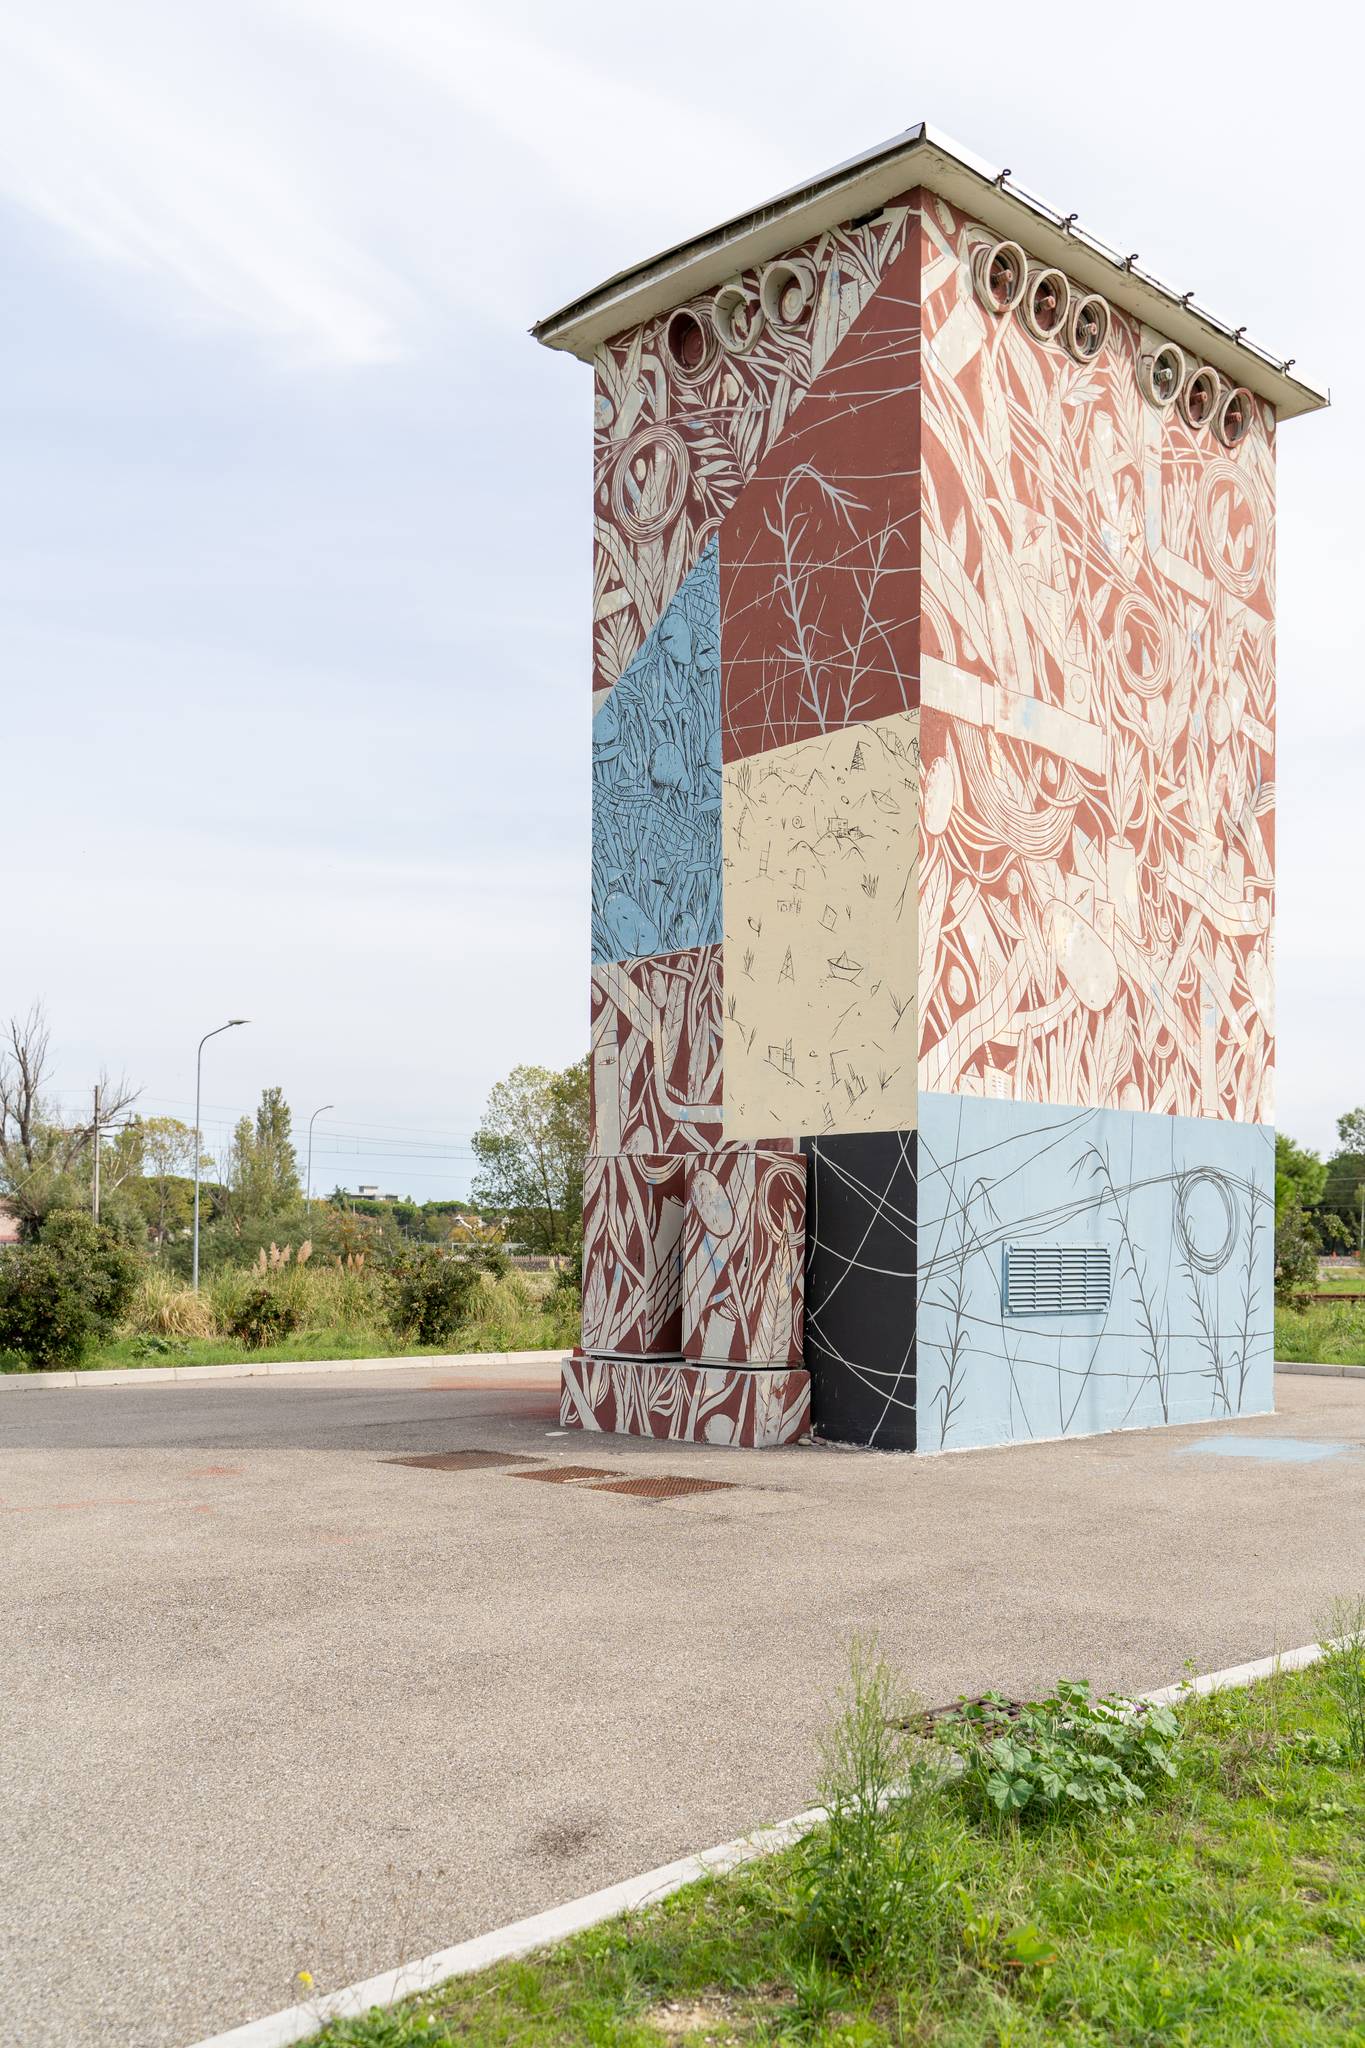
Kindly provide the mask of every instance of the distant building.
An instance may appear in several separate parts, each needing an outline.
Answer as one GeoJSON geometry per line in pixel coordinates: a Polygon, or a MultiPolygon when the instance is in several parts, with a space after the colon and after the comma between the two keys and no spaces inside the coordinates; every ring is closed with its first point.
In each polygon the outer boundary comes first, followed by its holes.
{"type": "Polygon", "coordinates": [[[5,1198],[0,1198],[0,1248],[18,1244],[20,1240],[20,1226],[19,1219],[12,1205],[5,1198]]]}
{"type": "Polygon", "coordinates": [[[359,1184],[356,1191],[357,1198],[376,1200],[381,1199],[378,1184],[359,1184]]]}

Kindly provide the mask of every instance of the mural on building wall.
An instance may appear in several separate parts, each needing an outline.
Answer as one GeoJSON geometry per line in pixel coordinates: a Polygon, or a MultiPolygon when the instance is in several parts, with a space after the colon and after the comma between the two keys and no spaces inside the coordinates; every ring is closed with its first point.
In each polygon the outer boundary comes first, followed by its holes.
{"type": "Polygon", "coordinates": [[[717,943],[721,937],[720,836],[719,634],[716,548],[708,547],[625,672],[601,703],[593,718],[593,960],[620,960],[717,943]]]}
{"type": "Polygon", "coordinates": [[[1271,1406],[1274,761],[1273,420],[1259,405],[1235,448],[1141,395],[1139,364],[1160,340],[1119,313],[1092,362],[982,306],[970,266],[986,232],[933,195],[917,195],[611,342],[597,357],[592,1063],[593,1153],[586,1181],[584,1350],[564,1375],[565,1424],[742,1444],[790,1441],[813,1421],[830,1438],[924,1451],[1256,1411],[1271,1406]],[[1104,1288],[1073,1312],[1005,1298],[1009,1255],[1016,1275],[1064,1273],[1104,1288]]]}
{"type": "Polygon", "coordinates": [[[1273,1406],[1274,1133],[1263,1125],[921,1095],[918,1160],[918,1443],[926,1450],[1269,1411],[1273,1406]],[[1007,1314],[1004,1307],[1005,1254],[1014,1247],[1091,1245],[1107,1253],[1108,1305],[1099,1313],[1007,1314]]]}
{"type": "Polygon", "coordinates": [[[592,1150],[596,1153],[713,1150],[722,1144],[722,952],[715,945],[633,961],[599,964],[592,971],[591,1018],[592,1150]]]}
{"type": "Polygon", "coordinates": [[[683,1156],[590,1155],[585,1167],[584,1202],[583,1344],[587,1350],[636,1354],[682,1352],[682,1231],[684,1196],[684,1160],[683,1156]]]}
{"type": "Polygon", "coordinates": [[[802,1147],[808,1158],[806,1301],[806,1364],[812,1376],[813,1425],[828,1439],[910,1451],[916,1447],[916,1133],[903,1131],[811,1138],[802,1147]]]}
{"type": "Polygon", "coordinates": [[[683,1230],[683,1352],[697,1361],[797,1366],[802,1364],[806,1171],[801,1155],[768,1147],[746,1147],[688,1162],[683,1230]]]}
{"type": "Polygon", "coordinates": [[[594,690],[607,688],[621,675],[761,461],[866,305],[886,268],[904,247],[909,209],[894,202],[869,222],[833,228],[791,252],[801,295],[809,295],[790,321],[763,316],[756,271],[736,279],[736,309],[728,328],[732,346],[721,348],[712,331],[711,294],[697,306],[700,359],[690,370],[667,345],[671,312],[599,348],[596,361],[594,465],[594,690]]]}
{"type": "Polygon", "coordinates": [[[757,1371],[716,1366],[602,1359],[576,1352],[564,1366],[561,1389],[561,1422],[564,1427],[746,1447],[770,1447],[799,1441],[810,1429],[810,1380],[805,1370],[757,1371]]]}
{"type": "Polygon", "coordinates": [[[1137,359],[1156,340],[1116,311],[1105,350],[1090,364],[1030,335],[1017,315],[993,316],[973,294],[969,252],[986,236],[942,200],[926,195],[923,218],[923,591],[920,945],[921,1089],[1252,1121],[1273,1119],[1273,424],[1256,406],[1249,436],[1233,450],[1141,396],[1137,359]]]}
{"type": "Polygon", "coordinates": [[[918,714],[912,711],[806,739],[726,765],[724,776],[726,1058],[724,1080],[724,1127],[731,1138],[862,1129],[894,1129],[913,1125],[915,1112],[916,816],[918,793],[918,714]]]}
{"type": "Polygon", "coordinates": [[[919,237],[913,226],[877,290],[741,493],[724,524],[720,557],[723,644],[722,721],[725,762],[914,707],[918,702],[919,237]]]}

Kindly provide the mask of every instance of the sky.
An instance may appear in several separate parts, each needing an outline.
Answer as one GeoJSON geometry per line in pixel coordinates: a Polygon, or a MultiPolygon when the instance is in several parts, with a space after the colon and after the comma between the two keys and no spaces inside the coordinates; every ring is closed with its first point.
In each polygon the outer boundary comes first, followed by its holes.
{"type": "Polygon", "coordinates": [[[982,0],[972,9],[693,0],[684,11],[597,0],[590,13],[534,0],[8,0],[0,20],[0,434],[0,642],[6,872],[0,1015],[46,1003],[62,1103],[82,1105],[101,1066],[141,1084],[143,1111],[192,1119],[196,1042],[229,1015],[253,1020],[205,1048],[204,1140],[215,1151],[266,1084],[284,1086],[299,1130],[318,1107],[313,1180],[434,1198],[468,1191],[471,1136],[490,1086],[518,1062],[566,1065],[587,1045],[590,551],[589,369],[531,343],[529,324],[614,271],[926,118],[1333,389],[1333,410],[1285,427],[1279,479],[1279,1118],[1299,1141],[1330,1149],[1337,1114],[1365,1098],[1365,955],[1359,934],[1365,710],[1358,631],[1364,269],[1353,250],[1359,48],[1345,9],[1206,6],[1174,33],[1158,9],[1041,10],[982,0]]]}

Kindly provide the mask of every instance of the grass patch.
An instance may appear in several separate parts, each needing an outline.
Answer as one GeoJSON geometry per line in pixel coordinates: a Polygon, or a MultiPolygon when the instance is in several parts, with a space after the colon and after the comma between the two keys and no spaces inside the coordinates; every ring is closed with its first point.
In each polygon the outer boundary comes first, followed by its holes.
{"type": "Polygon", "coordinates": [[[1359,1686],[1319,1667],[1187,1704],[1178,1715],[1174,1779],[1156,1771],[1145,1797],[1116,1811],[1010,1816],[973,1796],[969,1774],[944,1780],[941,1749],[918,1739],[919,1718],[896,1704],[882,1665],[863,1666],[827,1754],[826,1795],[835,1797],[835,1820],[799,1846],[532,1958],[451,1983],[407,2005],[329,2028],[318,2048],[578,2048],[646,2048],[665,2043],[813,2044],[818,2048],[930,2042],[944,2048],[1030,2048],[1035,2044],[1190,2044],[1190,2048],[1361,2042],[1365,2037],[1365,1779],[1350,1757],[1350,1706],[1359,1686]],[[904,1798],[881,1804],[889,1773],[911,1788],[904,1798]]]}
{"type": "Polygon", "coordinates": [[[1301,1312],[1285,1307],[1275,1309],[1275,1357],[1281,1361],[1347,1365],[1365,1365],[1365,1303],[1336,1305],[1324,1303],[1313,1305],[1301,1312]]]}

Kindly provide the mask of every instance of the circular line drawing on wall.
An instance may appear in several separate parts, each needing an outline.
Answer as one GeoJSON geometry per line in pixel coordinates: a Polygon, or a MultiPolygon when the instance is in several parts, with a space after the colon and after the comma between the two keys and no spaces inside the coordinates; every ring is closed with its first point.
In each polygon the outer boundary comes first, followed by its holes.
{"type": "Polygon", "coordinates": [[[629,538],[637,541],[652,540],[662,533],[684,503],[688,472],[688,456],[682,437],[670,427],[652,424],[637,430],[622,446],[613,465],[610,484],[610,500],[614,516],[629,538]]]}
{"type": "Polygon", "coordinates": [[[1196,1270],[1209,1276],[1223,1269],[1232,1257],[1240,1219],[1237,1203],[1227,1177],[1211,1168],[1197,1168],[1175,1178],[1175,1228],[1188,1262],[1196,1270]],[[1223,1234],[1220,1242],[1217,1238],[1220,1205],[1223,1234]]]}
{"type": "Polygon", "coordinates": [[[1236,596],[1247,597],[1261,581],[1266,557],[1266,538],[1256,501],[1238,468],[1228,460],[1211,461],[1200,479],[1196,503],[1196,524],[1211,565],[1219,581],[1236,596]]]}
{"type": "Polygon", "coordinates": [[[1155,606],[1139,593],[1130,590],[1121,597],[1114,614],[1113,642],[1121,671],[1127,684],[1144,698],[1155,698],[1165,687],[1170,671],[1169,643],[1165,624],[1155,606]]]}

